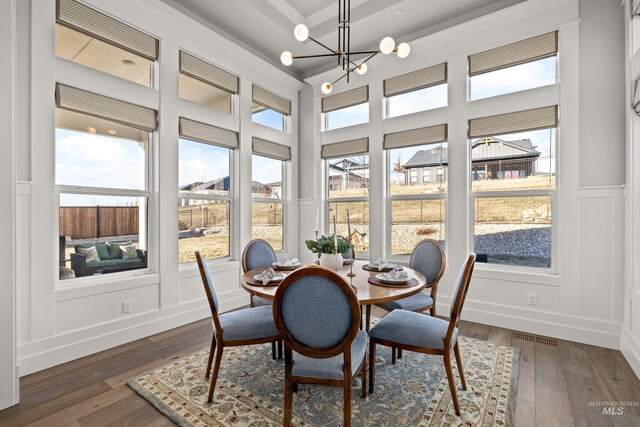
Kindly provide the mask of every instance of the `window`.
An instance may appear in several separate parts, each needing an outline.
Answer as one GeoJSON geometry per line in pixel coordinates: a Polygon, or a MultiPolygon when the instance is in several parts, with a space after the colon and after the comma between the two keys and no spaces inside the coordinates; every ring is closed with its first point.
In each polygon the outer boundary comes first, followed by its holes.
{"type": "MultiPolygon", "coordinates": [[[[56,165],[56,186],[59,204],[59,235],[65,236],[64,248],[60,248],[60,266],[71,267],[76,278],[146,268],[148,261],[147,249],[149,190],[149,175],[150,129],[142,130],[101,118],[64,109],[68,104],[65,91],[58,88],[55,139],[56,165]],[[122,250],[125,246],[130,248],[128,255],[123,255],[122,250]]],[[[70,277],[64,274],[61,279],[70,277]]]]}
{"type": "Polygon", "coordinates": [[[469,67],[469,100],[475,100],[553,84],[557,82],[558,31],[537,36],[479,53],[473,54],[468,57],[469,67]]]}
{"type": "Polygon", "coordinates": [[[284,201],[284,161],[253,154],[252,159],[252,238],[261,238],[270,243],[274,250],[283,250],[284,201]]]}
{"type": "Polygon", "coordinates": [[[231,114],[232,110],[233,95],[238,92],[238,77],[219,68],[205,61],[183,51],[180,52],[179,96],[183,99],[193,102],[224,113],[231,114]]]}
{"type": "Polygon", "coordinates": [[[56,39],[56,56],[148,87],[152,85],[152,63],[157,60],[158,52],[158,41],[153,37],[110,17],[73,0],[59,0],[57,10],[56,39]]]}
{"type": "Polygon", "coordinates": [[[369,169],[368,138],[323,145],[322,150],[322,156],[325,160],[326,165],[328,212],[327,218],[328,232],[333,234],[333,218],[336,217],[338,235],[348,238],[347,216],[345,212],[349,211],[351,226],[351,238],[357,257],[361,257],[362,253],[367,253],[369,249],[369,169]]]}
{"type": "Polygon", "coordinates": [[[355,89],[322,98],[322,110],[324,117],[324,130],[332,130],[349,126],[365,123],[369,121],[368,85],[355,89]]]}
{"type": "Polygon", "coordinates": [[[253,85],[252,90],[252,122],[284,132],[286,129],[286,119],[291,113],[291,102],[286,99],[268,91],[258,86],[253,85]]]}
{"type": "Polygon", "coordinates": [[[479,262],[539,268],[552,268],[552,215],[556,197],[556,142],[557,106],[470,120],[471,182],[474,218],[474,249],[479,256],[479,262]],[[480,133],[480,128],[484,128],[484,132],[501,129],[507,133],[489,136],[480,133]],[[518,122],[519,129],[510,126],[518,122]]]}
{"type": "Polygon", "coordinates": [[[388,79],[384,80],[384,94],[386,102],[386,117],[394,117],[447,106],[447,63],[440,64],[388,79]]]}
{"type": "Polygon", "coordinates": [[[229,257],[230,250],[231,184],[231,163],[233,149],[181,138],[179,142],[179,176],[178,239],[179,263],[195,261],[195,251],[199,250],[206,259],[229,257]]]}
{"type": "Polygon", "coordinates": [[[384,135],[384,147],[387,151],[388,177],[388,195],[390,211],[390,235],[389,256],[410,255],[417,243],[426,238],[431,238],[445,245],[446,191],[447,193],[446,172],[448,161],[446,137],[447,131],[446,125],[417,129],[384,135]],[[442,175],[442,181],[435,181],[430,178],[442,175]],[[441,170],[443,174],[437,175],[435,170],[441,170]]]}

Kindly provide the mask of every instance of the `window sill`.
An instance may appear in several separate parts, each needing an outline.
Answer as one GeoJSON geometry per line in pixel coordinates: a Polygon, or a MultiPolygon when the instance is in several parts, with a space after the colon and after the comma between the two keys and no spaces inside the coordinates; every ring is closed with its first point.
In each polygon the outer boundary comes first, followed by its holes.
{"type": "MultiPolygon", "coordinates": [[[[240,270],[240,262],[231,260],[228,258],[222,258],[208,261],[207,262],[212,273],[222,272],[232,270],[240,270]]],[[[186,263],[179,264],[179,279],[186,279],[194,277],[199,277],[200,273],[196,261],[186,263]]]]}
{"type": "Polygon", "coordinates": [[[517,283],[535,284],[558,287],[560,286],[560,280],[558,274],[548,269],[535,269],[523,267],[501,266],[493,264],[477,263],[476,261],[473,277],[492,280],[507,281],[517,283]]]}
{"type": "Polygon", "coordinates": [[[116,273],[62,281],[58,281],[55,293],[55,301],[58,302],[104,294],[146,286],[159,284],[160,280],[160,275],[146,270],[146,273],[128,274],[121,275],[116,273]]]}

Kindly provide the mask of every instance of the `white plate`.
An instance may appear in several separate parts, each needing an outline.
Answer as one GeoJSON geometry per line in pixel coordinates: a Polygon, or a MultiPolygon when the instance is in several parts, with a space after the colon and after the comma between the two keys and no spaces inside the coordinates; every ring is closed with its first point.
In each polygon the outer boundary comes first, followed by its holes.
{"type": "Polygon", "coordinates": [[[380,273],[382,274],[378,274],[374,277],[384,283],[395,284],[399,284],[406,283],[409,279],[410,281],[410,277],[403,278],[395,280],[394,280],[387,278],[385,273],[380,273]]]}
{"type": "Polygon", "coordinates": [[[286,268],[291,267],[296,267],[300,265],[301,264],[300,262],[296,262],[295,264],[284,265],[279,262],[274,262],[273,261],[272,266],[277,267],[282,267],[286,268]]]}
{"type": "MultiPolygon", "coordinates": [[[[269,283],[281,281],[286,277],[284,274],[276,274],[269,282],[269,283]]],[[[254,281],[258,282],[262,282],[262,279],[257,276],[261,276],[259,275],[255,275],[253,278],[254,281]]]]}

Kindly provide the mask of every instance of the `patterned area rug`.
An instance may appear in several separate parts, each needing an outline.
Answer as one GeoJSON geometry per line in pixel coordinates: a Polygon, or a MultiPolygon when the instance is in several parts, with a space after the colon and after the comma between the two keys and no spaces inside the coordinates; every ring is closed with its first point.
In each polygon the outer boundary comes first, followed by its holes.
{"type": "MultiPolygon", "coordinates": [[[[378,345],[376,355],[376,390],[364,400],[360,398],[360,379],[355,380],[352,401],[352,426],[509,426],[514,424],[519,352],[517,348],[500,346],[461,336],[460,343],[468,391],[463,391],[456,375],[456,385],[462,416],[458,418],[455,414],[441,357],[424,355],[406,351],[395,365],[391,365],[389,348],[378,345]]],[[[208,383],[204,378],[209,349],[194,354],[128,381],[128,385],[179,426],[282,426],[284,374],[284,360],[272,360],[270,344],[225,349],[212,405],[207,403],[208,383]]],[[[293,412],[293,426],[342,426],[342,391],[338,388],[302,385],[294,395],[293,412]]]]}

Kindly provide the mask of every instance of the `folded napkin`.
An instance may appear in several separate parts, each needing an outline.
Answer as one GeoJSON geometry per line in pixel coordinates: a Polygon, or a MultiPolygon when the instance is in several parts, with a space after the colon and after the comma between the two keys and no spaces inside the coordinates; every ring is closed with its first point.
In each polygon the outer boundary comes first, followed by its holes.
{"type": "Polygon", "coordinates": [[[410,278],[407,272],[403,270],[399,271],[393,271],[385,273],[380,273],[379,276],[385,280],[394,281],[406,281],[410,278]]]}
{"type": "Polygon", "coordinates": [[[280,280],[284,278],[285,276],[281,274],[276,273],[272,268],[268,268],[268,269],[259,274],[255,276],[254,275],[254,280],[261,281],[262,281],[263,285],[266,285],[273,280],[279,279],[280,280]]]}
{"type": "Polygon", "coordinates": [[[299,265],[299,261],[297,258],[293,258],[289,260],[288,258],[284,257],[281,261],[277,262],[276,265],[284,267],[299,265]]]}
{"type": "Polygon", "coordinates": [[[394,268],[395,264],[390,263],[384,259],[380,258],[377,259],[377,260],[373,262],[369,262],[369,267],[373,268],[377,268],[380,271],[385,269],[394,268]]]}

